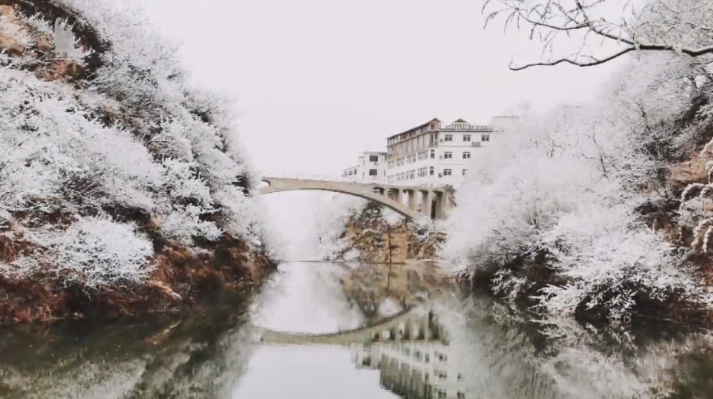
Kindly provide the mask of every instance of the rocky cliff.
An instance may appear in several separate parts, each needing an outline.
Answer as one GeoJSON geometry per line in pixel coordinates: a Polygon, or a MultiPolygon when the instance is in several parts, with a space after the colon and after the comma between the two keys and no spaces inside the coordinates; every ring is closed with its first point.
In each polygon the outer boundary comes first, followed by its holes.
{"type": "Polygon", "coordinates": [[[72,318],[125,316],[185,310],[225,290],[241,290],[259,283],[274,267],[267,254],[260,207],[252,198],[253,182],[259,179],[245,162],[231,111],[231,101],[189,86],[174,47],[155,34],[129,1],[95,0],[0,0],[0,233],[0,323],[72,318]]]}
{"type": "Polygon", "coordinates": [[[333,254],[334,259],[347,260],[357,260],[368,263],[388,263],[401,264],[414,260],[434,260],[439,244],[445,240],[445,234],[436,232],[432,226],[424,226],[412,221],[386,214],[392,212],[375,203],[366,203],[362,209],[348,218],[340,238],[344,243],[338,251],[333,254]]]}

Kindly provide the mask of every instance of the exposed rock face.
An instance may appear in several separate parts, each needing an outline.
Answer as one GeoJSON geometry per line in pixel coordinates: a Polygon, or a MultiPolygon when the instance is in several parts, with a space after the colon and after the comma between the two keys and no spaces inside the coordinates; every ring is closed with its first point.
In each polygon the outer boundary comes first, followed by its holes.
{"type": "Polygon", "coordinates": [[[189,87],[173,50],[146,28],[145,22],[132,20],[138,16],[121,8],[130,3],[107,0],[0,0],[0,137],[0,324],[68,318],[131,316],[185,310],[225,291],[245,290],[257,284],[275,267],[268,257],[259,207],[251,195],[256,177],[245,163],[227,101],[189,87]],[[56,25],[75,36],[74,50],[65,36],[57,47],[56,25]]]}
{"type": "Polygon", "coordinates": [[[420,227],[415,223],[403,220],[395,224],[390,223],[384,218],[382,206],[370,202],[360,213],[350,218],[345,227],[344,238],[348,244],[336,257],[342,259],[355,250],[359,252],[358,260],[371,263],[389,262],[394,263],[404,263],[411,260],[434,260],[439,244],[445,240],[445,234],[430,231],[426,228],[420,227]]]}

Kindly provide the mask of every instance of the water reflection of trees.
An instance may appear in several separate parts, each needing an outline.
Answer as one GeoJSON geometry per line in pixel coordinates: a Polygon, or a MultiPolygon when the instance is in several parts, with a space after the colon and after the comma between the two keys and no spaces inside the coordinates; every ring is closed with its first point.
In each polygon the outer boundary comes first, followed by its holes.
{"type": "Polygon", "coordinates": [[[210,398],[225,397],[236,381],[241,376],[252,351],[252,330],[245,325],[246,316],[232,309],[180,320],[160,319],[147,322],[100,327],[83,323],[74,323],[43,329],[34,326],[23,329],[7,329],[0,333],[0,397],[11,399],[54,398],[130,399],[157,398],[210,398]]]}
{"type": "Polygon", "coordinates": [[[430,342],[375,343],[367,347],[354,347],[354,359],[359,367],[371,367],[380,370],[382,385],[407,399],[429,398],[548,399],[660,398],[664,399],[709,398],[713,389],[713,382],[710,377],[713,366],[713,340],[710,334],[698,332],[686,332],[650,326],[642,331],[609,331],[581,325],[571,320],[534,320],[503,305],[483,298],[454,299],[440,300],[434,310],[449,333],[449,344],[443,348],[435,348],[439,344],[430,342]],[[449,363],[428,369],[423,361],[423,353],[444,352],[449,363]],[[439,368],[448,372],[441,385],[448,389],[439,390],[433,372],[439,368]],[[463,378],[451,379],[454,374],[463,378]]]}

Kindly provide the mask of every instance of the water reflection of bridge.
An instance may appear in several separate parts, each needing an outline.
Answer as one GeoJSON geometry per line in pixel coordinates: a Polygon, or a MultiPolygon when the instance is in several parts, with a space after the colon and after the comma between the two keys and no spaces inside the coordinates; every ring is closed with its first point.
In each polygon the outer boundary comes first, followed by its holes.
{"type": "Polygon", "coordinates": [[[282,332],[264,329],[261,335],[261,341],[265,343],[289,345],[348,345],[378,342],[409,341],[437,341],[447,344],[448,338],[443,326],[438,322],[432,312],[420,307],[416,307],[385,319],[376,324],[355,329],[326,334],[306,334],[282,332]]]}
{"type": "Polygon", "coordinates": [[[330,334],[302,334],[263,330],[261,341],[268,344],[295,345],[342,345],[349,346],[352,352],[352,360],[357,368],[378,370],[381,387],[407,399],[466,399],[463,374],[453,362],[454,355],[449,345],[448,333],[433,312],[423,308],[413,308],[369,326],[330,334]]]}

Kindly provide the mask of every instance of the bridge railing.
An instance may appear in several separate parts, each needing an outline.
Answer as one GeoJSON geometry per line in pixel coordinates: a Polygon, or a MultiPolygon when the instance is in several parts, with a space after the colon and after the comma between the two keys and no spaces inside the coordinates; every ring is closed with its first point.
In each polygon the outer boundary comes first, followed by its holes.
{"type": "MultiPolygon", "coordinates": [[[[370,183],[370,180],[362,179],[355,176],[347,177],[335,175],[319,174],[312,174],[288,172],[263,172],[262,177],[268,177],[301,180],[305,180],[328,181],[341,182],[370,183]]],[[[376,179],[372,182],[377,183],[376,179]]]]}
{"type": "Polygon", "coordinates": [[[371,184],[409,187],[436,188],[443,188],[447,185],[436,183],[408,183],[405,181],[390,182],[385,179],[371,179],[354,176],[344,176],[320,174],[312,174],[288,172],[263,172],[261,176],[266,177],[300,180],[326,181],[333,182],[341,182],[365,184],[371,184]]]}

